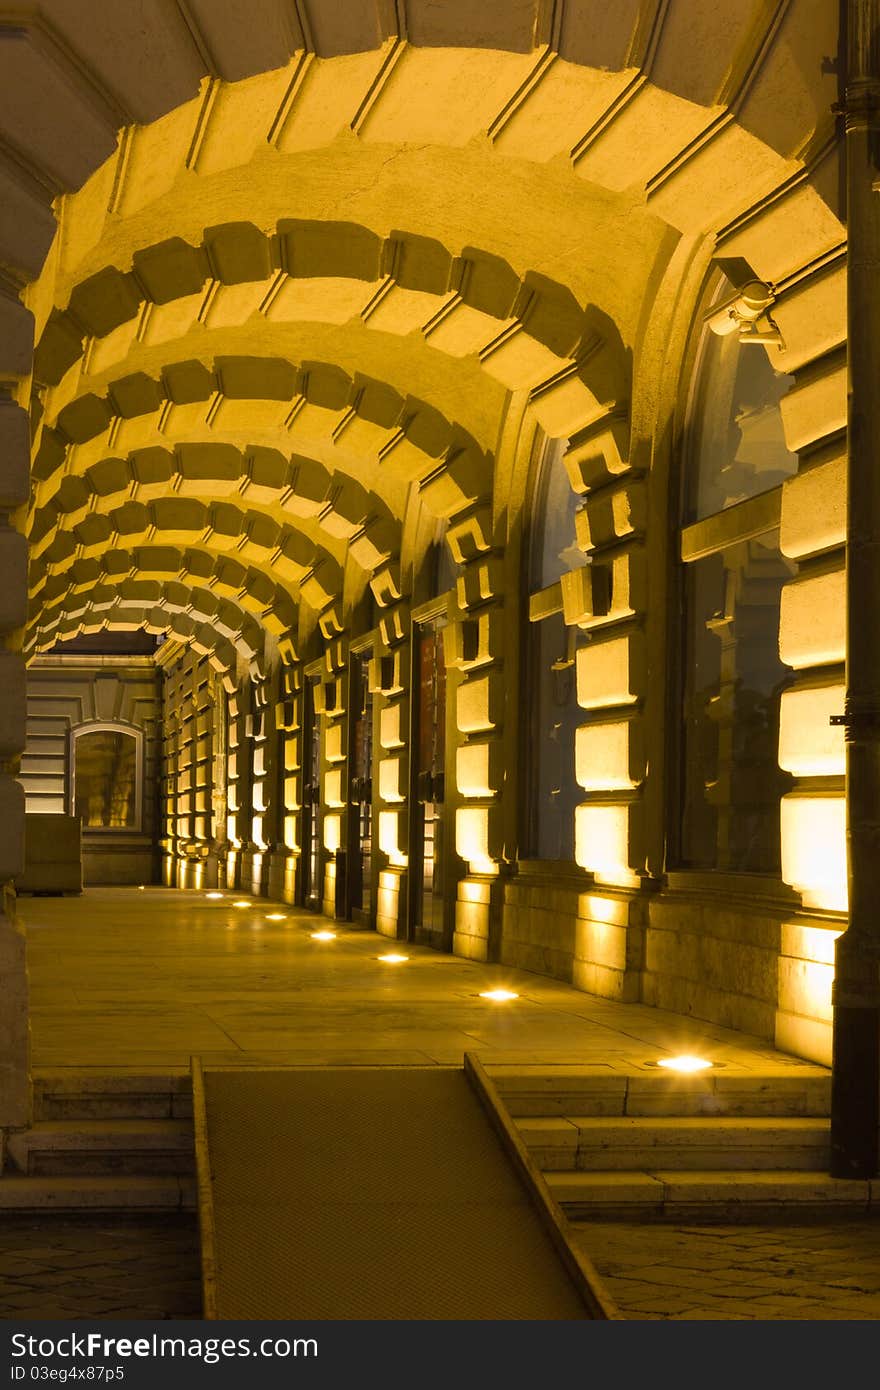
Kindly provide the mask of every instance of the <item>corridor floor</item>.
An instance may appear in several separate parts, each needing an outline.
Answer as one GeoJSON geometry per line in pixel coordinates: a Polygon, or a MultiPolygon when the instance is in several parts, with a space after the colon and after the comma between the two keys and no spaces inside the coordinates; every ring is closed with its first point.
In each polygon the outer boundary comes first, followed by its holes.
{"type": "Polygon", "coordinates": [[[756,1039],[645,1006],[614,1004],[536,974],[485,965],[397,942],[261,899],[228,892],[218,900],[191,890],[88,889],[80,898],[21,898],[18,908],[27,927],[34,1068],[188,1066],[192,1053],[208,1061],[295,1061],[309,1063],[458,1064],[466,1050],[489,1062],[581,1063],[631,1071],[672,1052],[707,1052],[727,1066],[770,1073],[804,1065],[756,1039]],[[518,999],[500,1004],[480,997],[481,991],[501,985],[519,993],[518,999]],[[406,952],[409,961],[385,964],[377,957],[392,951],[406,952]],[[315,941],[311,934],[320,929],[336,931],[335,940],[315,941]]]}
{"type": "MultiPolygon", "coordinates": [[[[207,1061],[411,1064],[457,1064],[468,1050],[490,1063],[584,1064],[631,1072],[672,1051],[700,1052],[732,1069],[782,1075],[806,1065],[756,1039],[643,1006],[613,1004],[537,975],[468,962],[231,892],[212,900],[201,893],[153,889],[90,889],[80,899],[22,898],[19,907],[27,928],[32,1000],[34,1070],[95,1067],[137,1071],[186,1066],[194,1052],[207,1061]],[[500,1004],[479,997],[482,990],[499,984],[516,991],[520,998],[500,1004]],[[377,959],[395,949],[410,958],[397,966],[377,959]],[[335,939],[319,942],[310,935],[321,928],[336,931],[335,939]]],[[[850,1219],[823,1223],[722,1227],[582,1223],[576,1237],[599,1270],[625,1318],[744,1320],[880,1319],[880,1221],[850,1219]]],[[[5,1253],[7,1281],[26,1280],[17,1307],[35,1317],[41,1297],[55,1307],[58,1270],[47,1256],[44,1271],[31,1269],[27,1240],[16,1255],[14,1238],[5,1253]],[[12,1270],[24,1258],[24,1273],[12,1270]]],[[[130,1246],[122,1239],[116,1252],[102,1244],[93,1256],[75,1246],[76,1257],[108,1267],[129,1258],[130,1246]]],[[[68,1310],[63,1316],[88,1316],[89,1300],[102,1292],[81,1287],[82,1312],[68,1310]]],[[[70,1239],[61,1231],[57,1239],[65,1260],[70,1239]]]]}

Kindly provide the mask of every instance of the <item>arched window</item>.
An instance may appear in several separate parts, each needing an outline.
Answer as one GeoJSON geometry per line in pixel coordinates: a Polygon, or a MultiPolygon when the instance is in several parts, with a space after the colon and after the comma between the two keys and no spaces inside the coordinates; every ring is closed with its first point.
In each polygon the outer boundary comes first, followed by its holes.
{"type": "Polygon", "coordinates": [[[584,798],[575,776],[575,731],[583,716],[577,702],[575,663],[576,630],[564,622],[559,581],[562,575],[589,563],[578,543],[576,515],[581,499],[572,489],[563,459],[568,440],[544,440],[532,493],[529,564],[530,616],[526,666],[528,721],[526,730],[529,783],[527,802],[529,822],[523,829],[527,855],[545,860],[574,862],[574,833],[575,807],[584,798]]]}
{"type": "Polygon", "coordinates": [[[73,765],[72,790],[72,810],[81,820],[84,831],[140,830],[142,821],[142,736],[139,730],[112,725],[82,725],[72,731],[73,765]]]}
{"type": "Polygon", "coordinates": [[[557,439],[545,441],[535,486],[530,563],[530,592],[539,591],[558,581],[563,573],[587,565],[587,556],[578,544],[576,514],[583,500],[573,491],[563,460],[568,440],[557,439]]]}
{"type": "MultiPolygon", "coordinates": [[[[774,488],[797,471],[798,459],[786,446],[780,403],[794,383],[794,378],[775,368],[772,358],[778,348],[742,340],[738,331],[719,335],[705,324],[701,333],[690,413],[685,521],[702,519],[774,488]]],[[[721,277],[706,300],[706,313],[736,293],[726,277],[721,277]]]]}
{"type": "MultiPolygon", "coordinates": [[[[798,459],[786,446],[781,403],[793,380],[774,366],[775,345],[742,339],[738,330],[719,337],[703,320],[684,439],[683,529],[681,533],[683,662],[680,765],[679,866],[688,869],[778,875],[780,868],[779,800],[790,781],[777,765],[780,696],[790,676],[777,651],[781,592],[796,569],[779,551],[780,484],[797,469],[798,459]]],[[[733,293],[731,283],[722,279],[704,305],[706,312],[733,293]]]]}

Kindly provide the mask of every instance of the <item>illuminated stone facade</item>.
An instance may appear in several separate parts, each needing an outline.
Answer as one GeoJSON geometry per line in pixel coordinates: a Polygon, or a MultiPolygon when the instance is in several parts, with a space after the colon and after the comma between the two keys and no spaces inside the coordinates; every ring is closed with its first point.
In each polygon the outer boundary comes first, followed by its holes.
{"type": "MultiPolygon", "coordinates": [[[[25,741],[24,663],[78,635],[141,629],[162,637],[164,771],[159,842],[165,884],[241,886],[464,954],[549,973],[611,999],[641,1000],[757,1033],[806,1058],[829,1060],[831,946],[844,914],[843,735],[827,721],[841,707],[843,674],[846,236],[839,204],[841,141],[834,114],[838,7],[826,0],[765,10],[751,0],[596,0],[303,4],[187,5],[188,22],[156,0],[137,8],[58,0],[1,32],[0,260],[4,271],[0,420],[0,681],[0,882],[20,869],[24,796],[15,778],[25,741]],[[699,391],[712,372],[728,394],[722,426],[739,439],[706,505],[689,490],[712,446],[699,391]],[[766,310],[712,345],[711,315],[755,280],[769,287],[766,310]],[[755,364],[745,385],[733,347],[755,364]]],[[[23,1121],[27,990],[9,895],[0,970],[18,1022],[6,1035],[0,1125],[23,1121]]]]}

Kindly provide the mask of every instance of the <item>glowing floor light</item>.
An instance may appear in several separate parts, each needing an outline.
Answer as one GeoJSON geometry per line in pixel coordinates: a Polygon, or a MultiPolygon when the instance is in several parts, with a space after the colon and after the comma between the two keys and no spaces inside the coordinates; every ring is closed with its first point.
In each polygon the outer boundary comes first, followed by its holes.
{"type": "Polygon", "coordinates": [[[387,953],[376,958],[381,962],[393,964],[407,962],[409,958],[406,954],[393,953],[387,953]]]}
{"type": "Polygon", "coordinates": [[[657,1064],[659,1067],[685,1074],[699,1072],[713,1067],[713,1062],[691,1055],[683,1055],[675,1057],[660,1059],[657,1064]]]}
{"type": "Polygon", "coordinates": [[[249,901],[245,900],[235,900],[232,905],[235,908],[249,908],[251,905],[249,901]]]}
{"type": "Polygon", "coordinates": [[[206,898],[210,900],[216,900],[221,899],[225,896],[222,892],[218,891],[208,891],[205,895],[206,898]]]}
{"type": "Polygon", "coordinates": [[[505,1002],[519,998],[518,993],[502,988],[497,988],[481,992],[479,997],[490,1000],[494,1002],[505,1002]]]}
{"type": "Polygon", "coordinates": [[[281,913],[271,913],[266,915],[266,920],[274,922],[283,921],[287,920],[287,914],[281,913]]]}
{"type": "Polygon", "coordinates": [[[310,933],[311,939],[318,941],[328,941],[336,939],[336,933],[329,930],[321,930],[310,933]]]}

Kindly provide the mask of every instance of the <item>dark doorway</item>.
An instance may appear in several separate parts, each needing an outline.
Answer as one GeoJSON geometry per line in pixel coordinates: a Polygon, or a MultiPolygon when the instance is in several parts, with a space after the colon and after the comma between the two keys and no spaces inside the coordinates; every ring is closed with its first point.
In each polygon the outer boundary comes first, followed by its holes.
{"type": "Polygon", "coordinates": [[[350,898],[350,914],[353,921],[369,928],[374,923],[374,895],[372,872],[373,721],[373,699],[368,680],[370,654],[357,654],[352,659],[351,680],[351,769],[349,828],[350,898]]]}
{"type": "Polygon", "coordinates": [[[416,869],[413,898],[414,912],[413,930],[416,941],[440,949],[451,949],[451,934],[446,928],[445,895],[446,857],[445,774],[446,675],[443,628],[446,619],[436,619],[421,626],[418,647],[417,758],[415,823],[416,869]]]}
{"type": "Polygon", "coordinates": [[[301,900],[304,907],[317,911],[321,909],[323,893],[321,855],[320,776],[320,725],[316,710],[315,693],[316,680],[310,678],[305,682],[304,695],[303,741],[303,804],[302,877],[301,900]]]}

